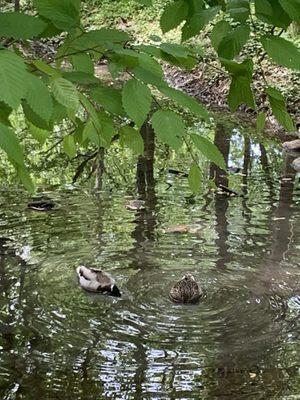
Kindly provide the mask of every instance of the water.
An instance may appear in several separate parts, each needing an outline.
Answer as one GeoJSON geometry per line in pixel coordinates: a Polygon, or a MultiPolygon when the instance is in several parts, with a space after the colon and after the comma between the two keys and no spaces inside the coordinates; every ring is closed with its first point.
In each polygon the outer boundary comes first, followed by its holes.
{"type": "MultiPolygon", "coordinates": [[[[280,147],[269,141],[264,147],[233,132],[231,138],[220,133],[218,143],[229,165],[241,167],[241,173],[231,173],[226,176],[207,164],[207,176],[215,176],[216,182],[243,193],[244,197],[217,194],[209,189],[209,181],[205,179],[200,195],[191,198],[186,179],[166,173],[156,173],[156,185],[145,189],[146,209],[135,212],[124,209],[129,193],[121,188],[110,191],[106,186],[99,192],[84,188],[68,187],[47,193],[57,204],[56,210],[47,214],[26,210],[27,194],[16,190],[1,191],[0,244],[0,392],[2,400],[27,399],[293,399],[300,398],[299,352],[300,348],[300,258],[300,195],[298,178],[290,167],[290,160],[281,154],[280,147]],[[74,268],[80,263],[92,263],[103,268],[115,277],[123,295],[120,299],[84,293],[78,285],[74,268]],[[187,271],[193,273],[205,291],[204,299],[197,305],[173,305],[168,298],[169,287],[187,271]],[[196,234],[166,234],[162,229],[175,224],[196,224],[202,227],[196,234]]],[[[177,167],[173,160],[169,165],[177,167]]]]}

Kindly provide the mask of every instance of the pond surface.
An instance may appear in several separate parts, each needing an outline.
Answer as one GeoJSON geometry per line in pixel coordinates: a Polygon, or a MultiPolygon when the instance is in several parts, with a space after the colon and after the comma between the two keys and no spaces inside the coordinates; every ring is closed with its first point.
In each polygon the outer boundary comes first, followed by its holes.
{"type": "MultiPolygon", "coordinates": [[[[207,164],[205,173],[215,178],[216,184],[232,188],[244,196],[233,196],[211,190],[206,179],[198,196],[192,198],[186,178],[167,172],[155,172],[156,181],[139,191],[140,197],[145,199],[146,209],[134,212],[126,209],[125,204],[130,198],[125,190],[105,187],[100,192],[71,186],[44,193],[56,202],[56,211],[45,213],[26,210],[27,194],[16,190],[1,190],[0,245],[0,398],[4,400],[25,399],[232,399],[300,399],[300,284],[300,189],[298,178],[290,167],[291,160],[280,152],[280,146],[270,142],[263,146],[233,131],[226,135],[221,129],[215,140],[223,152],[228,165],[242,168],[227,175],[207,164]],[[105,270],[115,277],[122,294],[121,299],[88,294],[79,288],[74,268],[82,263],[90,263],[105,270]],[[187,270],[193,274],[205,290],[205,296],[198,305],[175,305],[168,300],[169,289],[187,270]],[[177,224],[198,225],[198,233],[178,234],[164,233],[163,229],[177,224]]],[[[175,160],[169,160],[168,167],[177,167],[175,160]]]]}

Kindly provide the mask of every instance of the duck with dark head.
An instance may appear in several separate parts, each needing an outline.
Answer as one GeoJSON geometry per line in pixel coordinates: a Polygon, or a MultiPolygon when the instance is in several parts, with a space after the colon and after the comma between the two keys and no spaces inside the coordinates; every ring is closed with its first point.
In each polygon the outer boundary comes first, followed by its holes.
{"type": "Polygon", "coordinates": [[[77,267],[76,271],[78,276],[80,286],[85,290],[91,292],[110,295],[116,297],[122,297],[119,289],[115,283],[114,279],[102,270],[93,268],[93,267],[86,266],[80,265],[82,266],[77,267]]]}

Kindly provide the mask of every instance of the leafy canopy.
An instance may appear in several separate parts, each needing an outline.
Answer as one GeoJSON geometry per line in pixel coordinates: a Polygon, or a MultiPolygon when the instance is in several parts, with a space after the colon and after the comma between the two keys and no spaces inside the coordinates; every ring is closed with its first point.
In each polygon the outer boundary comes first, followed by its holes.
{"type": "MultiPolygon", "coordinates": [[[[185,93],[170,87],[164,79],[162,63],[168,63],[189,71],[196,66],[200,55],[189,46],[189,39],[196,37],[206,25],[211,24],[210,40],[220,66],[232,78],[227,101],[232,112],[244,104],[256,111],[255,94],[252,87],[253,61],[242,55],[249,38],[256,35],[263,56],[278,65],[300,71],[300,49],[286,38],[280,36],[292,22],[300,22],[300,0],[171,0],[165,7],[160,18],[160,26],[163,34],[176,29],[181,30],[182,43],[172,43],[158,40],[155,45],[139,44],[126,32],[106,27],[93,30],[83,29],[80,17],[80,0],[34,0],[34,16],[24,12],[0,12],[0,146],[16,169],[19,177],[28,190],[33,191],[34,187],[30,176],[26,169],[26,160],[18,134],[12,127],[10,116],[15,110],[22,113],[30,135],[42,146],[47,141],[52,139],[59,126],[67,122],[74,129],[61,134],[62,148],[71,160],[81,148],[107,148],[117,139],[136,154],[142,154],[144,148],[140,130],[147,119],[151,122],[157,138],[176,151],[187,141],[198,151],[221,168],[225,168],[223,157],[213,143],[200,135],[190,134],[180,113],[168,108],[162,109],[156,96],[158,92],[204,122],[210,122],[211,116],[203,105],[185,93]],[[60,34],[64,37],[53,62],[46,62],[19,49],[26,48],[28,40],[51,37],[60,34]],[[100,60],[106,63],[113,82],[123,73],[123,79],[116,85],[109,85],[95,75],[94,64],[100,60]],[[264,34],[256,33],[257,21],[264,24],[264,34]],[[14,45],[20,40],[21,47],[14,45]]],[[[294,123],[287,110],[286,101],[281,92],[266,81],[264,90],[271,110],[281,125],[288,130],[294,130],[294,123]]],[[[201,172],[195,160],[189,172],[189,181],[192,191],[197,193],[201,183],[201,172]]],[[[263,130],[266,119],[266,113],[257,113],[257,131],[263,130]]],[[[137,0],[143,7],[152,6],[151,0],[137,0]]]]}

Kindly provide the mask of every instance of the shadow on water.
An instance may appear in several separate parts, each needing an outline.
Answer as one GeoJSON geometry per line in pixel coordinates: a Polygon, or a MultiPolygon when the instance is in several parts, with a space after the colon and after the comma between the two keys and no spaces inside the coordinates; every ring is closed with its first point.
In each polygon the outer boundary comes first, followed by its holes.
{"type": "MultiPolygon", "coordinates": [[[[107,155],[102,150],[97,157],[97,192],[73,188],[50,194],[59,205],[55,212],[37,213],[25,209],[27,195],[17,192],[1,192],[0,289],[0,391],[2,400],[29,399],[282,399],[297,398],[300,392],[299,373],[299,329],[300,293],[299,255],[300,243],[298,178],[291,168],[289,157],[281,154],[273,143],[258,144],[246,134],[242,135],[219,124],[216,128],[214,141],[223,154],[229,171],[223,171],[212,164],[204,171],[208,180],[213,178],[216,185],[233,189],[243,196],[233,196],[223,191],[212,191],[207,183],[193,202],[187,201],[189,190],[186,178],[156,174],[155,137],[149,126],[144,126],[142,130],[146,153],[138,158],[136,166],[136,196],[146,204],[144,209],[132,212],[125,209],[126,197],[122,189],[112,193],[106,186],[105,165],[107,155]],[[85,294],[77,285],[74,267],[83,262],[90,262],[103,267],[116,278],[123,295],[121,299],[85,294]],[[204,288],[205,296],[198,306],[174,306],[168,299],[169,288],[186,271],[192,272],[204,288]],[[201,224],[200,233],[164,234],[162,228],[172,224],[201,224]],[[166,180],[173,184],[166,191],[166,180]],[[233,170],[232,163],[240,167],[233,170]]],[[[164,165],[180,169],[170,152],[165,154],[164,165]]]]}

